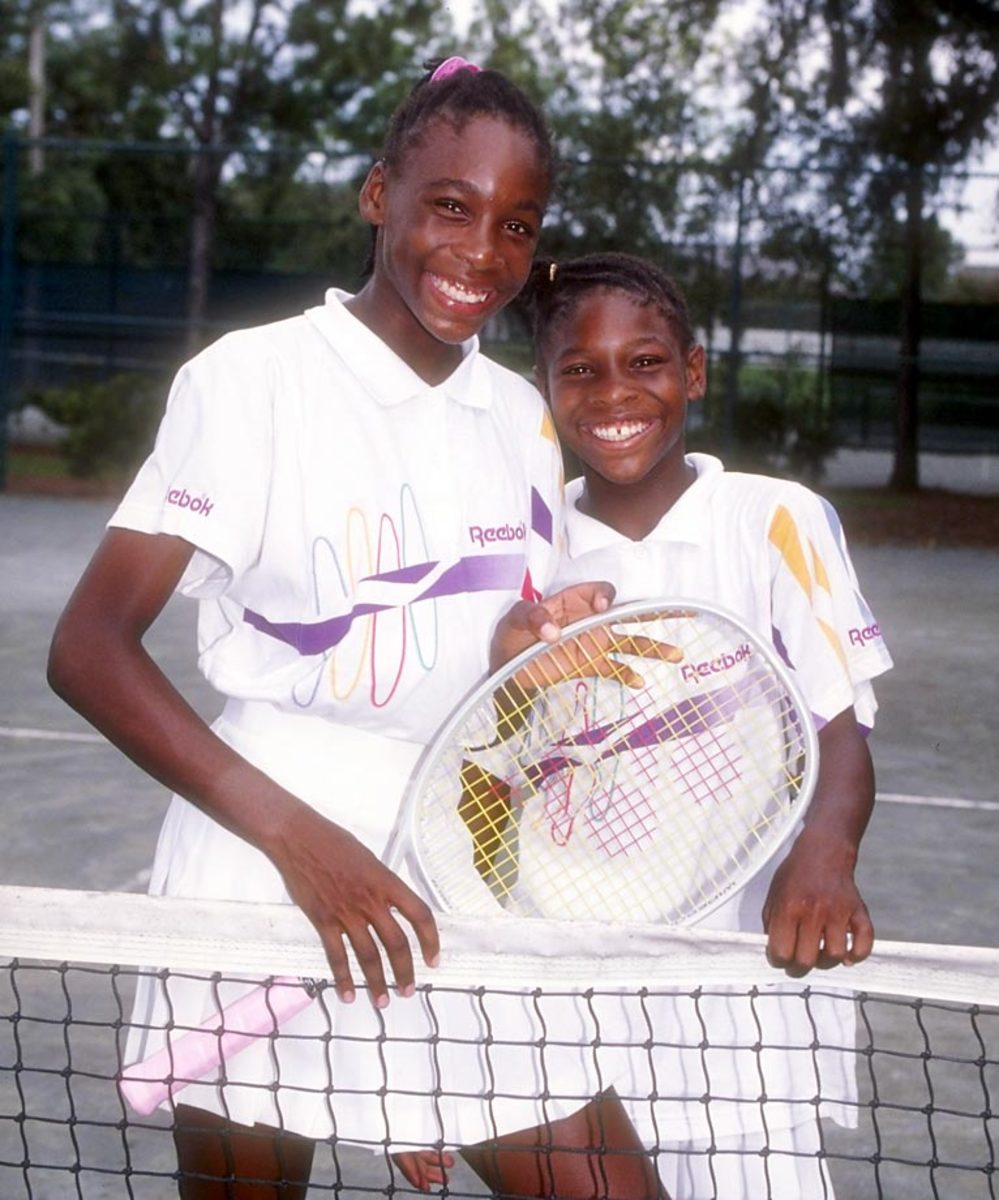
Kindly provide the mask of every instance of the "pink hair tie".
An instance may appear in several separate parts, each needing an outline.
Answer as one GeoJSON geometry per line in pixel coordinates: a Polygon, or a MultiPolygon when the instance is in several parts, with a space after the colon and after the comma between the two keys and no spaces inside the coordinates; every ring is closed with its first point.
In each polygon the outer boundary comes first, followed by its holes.
{"type": "Polygon", "coordinates": [[[429,82],[439,82],[460,71],[468,71],[476,74],[482,69],[460,56],[453,56],[448,58],[437,67],[431,76],[429,82]]]}

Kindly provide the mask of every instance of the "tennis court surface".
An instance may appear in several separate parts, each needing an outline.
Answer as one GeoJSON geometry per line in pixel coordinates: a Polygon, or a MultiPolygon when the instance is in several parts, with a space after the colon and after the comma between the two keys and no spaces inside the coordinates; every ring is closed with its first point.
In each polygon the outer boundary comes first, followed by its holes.
{"type": "MultiPolygon", "coordinates": [[[[0,1197],[167,1197],[175,1194],[168,1114],[138,1115],[117,1093],[132,993],[143,962],[157,965],[157,987],[193,971],[217,972],[221,1006],[229,978],[318,975],[315,945],[292,913],[231,914],[149,910],[141,893],[165,799],[161,791],[49,694],[44,681],[45,654],[54,619],[100,534],[108,503],[0,496],[0,655],[0,775],[4,804],[0,865],[3,955],[18,958],[0,981],[0,1197]],[[124,898],[46,896],[33,888],[130,893],[124,898]]],[[[855,554],[864,589],[886,633],[897,667],[877,688],[882,709],[873,743],[881,800],[865,844],[860,879],[882,939],[894,944],[853,973],[829,972],[786,983],[779,1004],[797,1006],[816,1030],[816,1043],[798,1050],[792,1082],[826,1116],[845,1116],[855,1129],[824,1121],[820,1147],[839,1198],[995,1197],[996,1098],[999,1093],[999,983],[994,953],[962,955],[951,946],[994,946],[999,887],[994,865],[999,747],[993,731],[999,552],[857,548],[855,554]],[[821,1045],[827,1012],[847,1006],[857,1029],[849,1045],[821,1045]],[[840,1067],[846,1057],[858,1064],[859,1094],[843,1092],[840,1067]]],[[[619,1085],[640,1119],[655,1127],[672,1087],[664,1062],[696,1074],[709,1134],[717,1135],[732,1105],[721,1087],[725,1056],[745,1051],[761,1079],[753,1112],[774,1145],[782,1093],[767,1090],[768,1053],[780,1045],[770,973],[754,947],[639,936],[600,941],[599,929],[558,936],[513,932],[503,954],[496,933],[457,924],[447,930],[448,973],[425,979],[416,1001],[434,1033],[404,1047],[416,1055],[403,1070],[392,1065],[399,1047],[373,1022],[370,1039],[382,1067],[364,1077],[374,1105],[367,1148],[330,1136],[319,1149],[310,1196],[407,1194],[410,1190],[379,1145],[391,1105],[415,1094],[441,1129],[467,1101],[442,1065],[456,1042],[467,1040],[496,1079],[489,1104],[498,1112],[518,1095],[572,1089],[552,1067],[565,1040],[587,1043],[585,1088],[608,1079],[626,1046],[646,1068],[619,1085]],[[708,1014],[716,992],[735,986],[748,1015],[735,1039],[677,1045],[668,1028],[648,1022],[658,998],[708,1014]],[[502,1009],[515,979],[537,987],[513,1041],[502,1009]],[[573,1008],[583,1028],[568,1030],[561,1015],[569,981],[588,969],[593,987],[573,1008]],[[480,1031],[474,1038],[447,1023],[456,996],[480,1031]]],[[[153,638],[183,689],[207,716],[215,710],[193,664],[193,607],[176,601],[153,638]]],[[[335,1064],[343,1050],[327,992],[310,1005],[325,1063],[335,1064]]],[[[321,1096],[335,1123],[337,1093],[357,1088],[331,1066],[321,1096]]],[[[490,1194],[464,1167],[453,1174],[450,1195],[490,1194]]],[[[296,1032],[288,1024],[262,1050],[276,1056],[296,1032]]],[[[239,1054],[215,1071],[240,1073],[239,1054]]]]}

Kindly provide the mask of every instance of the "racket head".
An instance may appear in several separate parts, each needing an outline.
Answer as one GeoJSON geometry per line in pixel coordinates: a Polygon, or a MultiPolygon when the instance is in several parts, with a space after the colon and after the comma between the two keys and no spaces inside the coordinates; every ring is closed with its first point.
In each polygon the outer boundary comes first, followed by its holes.
{"type": "Polygon", "coordinates": [[[618,647],[613,657],[641,678],[641,685],[585,674],[525,692],[524,679],[555,678],[550,646],[533,646],[473,690],[454,711],[417,765],[402,807],[389,863],[404,856],[439,908],[457,914],[692,925],[761,871],[794,832],[813,794],[818,766],[818,743],[813,721],[794,679],[775,651],[731,612],[685,597],[634,601],[565,628],[560,644],[601,655],[609,640],[618,647]],[[684,659],[670,663],[647,655],[652,642],[679,646],[684,659]]]}

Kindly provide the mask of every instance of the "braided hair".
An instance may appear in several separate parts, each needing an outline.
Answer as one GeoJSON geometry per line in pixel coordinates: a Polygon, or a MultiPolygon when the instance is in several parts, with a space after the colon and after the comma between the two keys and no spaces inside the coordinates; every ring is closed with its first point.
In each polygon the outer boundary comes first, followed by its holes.
{"type": "MultiPolygon", "coordinates": [[[[378,159],[389,167],[397,167],[423,138],[434,123],[445,120],[459,133],[469,121],[482,116],[498,118],[524,133],[534,144],[550,190],[554,183],[557,166],[557,157],[551,133],[540,110],[522,90],[502,73],[493,69],[458,69],[441,78],[434,79],[434,74],[445,60],[438,59],[424,63],[425,74],[391,116],[378,159]]],[[[377,232],[372,228],[371,243],[363,274],[370,274],[374,266],[374,250],[377,232]]]]}
{"type": "Polygon", "coordinates": [[[443,60],[434,60],[424,64],[426,73],[392,115],[379,156],[388,166],[396,166],[425,134],[428,127],[439,119],[447,120],[459,131],[471,119],[482,116],[495,117],[522,131],[534,142],[550,183],[554,180],[556,156],[551,134],[540,110],[521,89],[503,74],[495,69],[457,70],[440,79],[432,78],[443,60]]]}
{"type": "Polygon", "coordinates": [[[536,261],[521,297],[530,316],[535,352],[540,363],[544,360],[546,344],[553,329],[567,318],[587,294],[596,289],[611,289],[626,292],[642,304],[655,304],[672,327],[684,352],[694,343],[694,332],[685,295],[673,278],[651,261],[629,254],[606,251],[560,262],[548,258],[536,261]]]}

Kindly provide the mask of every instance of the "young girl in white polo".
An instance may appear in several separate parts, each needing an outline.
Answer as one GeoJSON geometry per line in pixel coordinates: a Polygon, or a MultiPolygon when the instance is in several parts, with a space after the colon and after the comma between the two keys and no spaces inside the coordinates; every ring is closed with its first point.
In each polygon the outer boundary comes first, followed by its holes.
{"type": "MultiPolygon", "coordinates": [[[[360,190],[360,212],[374,232],[370,276],[356,296],[332,289],[322,304],[283,321],[226,335],[178,373],[154,449],[123,501],[56,629],[49,662],[52,686],[136,762],[175,793],[160,836],[150,885],[157,894],[300,904],[322,937],[338,993],[289,1022],[274,1050],[266,1038],[228,1063],[229,1082],[192,1084],[174,1113],[182,1197],[305,1197],[316,1138],[355,1140],[383,1153],[396,1147],[468,1144],[468,1158],[501,1190],[530,1195],[543,1184],[533,1147],[556,1144],[544,1157],[562,1197],[592,1194],[594,1118],[578,1104],[541,1103],[538,1081],[511,1058],[497,1098],[488,1098],[483,1055],[437,1043],[433,1013],[415,991],[409,932],[432,967],[439,953],[436,924],[424,900],[379,862],[414,758],[459,696],[485,673],[492,627],[514,602],[546,591],[560,547],[561,465],[549,418],[534,387],[480,355],[476,335],[519,291],[528,276],[552,182],[553,152],[542,118],[524,94],[498,73],[450,59],[421,82],[393,119],[382,153],[360,190]],[[211,727],[194,712],[143,646],[144,636],[174,591],[199,600],[199,666],[225,702],[211,727]],[[372,1002],[356,1003],[346,944],[359,961],[372,1002]],[[475,1157],[473,1144],[492,1136],[493,1151],[475,1157]],[[500,1154],[510,1133],[524,1153],[500,1154]],[[389,1007],[388,973],[399,993],[389,1007]]],[[[196,1026],[246,989],[176,977],[140,983],[128,1058],[139,1060],[160,1047],[166,1022],[196,1026]]],[[[600,1169],[618,1195],[646,1196],[659,1185],[619,1104],[601,1115],[600,1169]]],[[[484,1038],[482,1005],[472,996],[434,999],[449,1034],[484,1038]]],[[[607,589],[583,587],[565,602],[606,607],[607,589]]],[[[440,1177],[439,1167],[418,1154],[411,1169],[421,1187],[440,1177]]],[[[535,634],[554,631],[548,611],[537,608],[535,634]]]]}
{"type": "MultiPolygon", "coordinates": [[[[872,950],[873,926],[853,876],[857,855],[874,800],[874,777],[865,737],[877,709],[870,681],[892,665],[875,619],[861,595],[837,516],[829,503],[802,486],[775,478],[727,472],[717,458],[684,450],[687,406],[702,399],[706,384],[705,350],[695,342],[683,293],[659,268],[632,256],[609,254],[537,265],[531,291],[535,314],[536,373],[564,445],[582,465],[582,476],[567,485],[567,556],[558,580],[609,579],[620,602],[675,595],[715,603],[734,613],[774,646],[793,671],[815,717],[821,753],[820,778],[803,827],[785,856],[702,922],[714,929],[766,930],[772,964],[800,975],[814,967],[861,961],[872,950]]],[[[815,1094],[834,1098],[820,1113],[853,1125],[853,1060],[835,1049],[853,1044],[853,1004],[841,998],[813,996],[807,1010],[775,985],[754,998],[723,995],[667,996],[647,1001],[655,1048],[624,1051],[608,1080],[625,1097],[640,1133],[658,1148],[660,1173],[673,1200],[711,1196],[747,1200],[769,1195],[813,1199],[833,1195],[821,1149],[815,1094]]]]}

